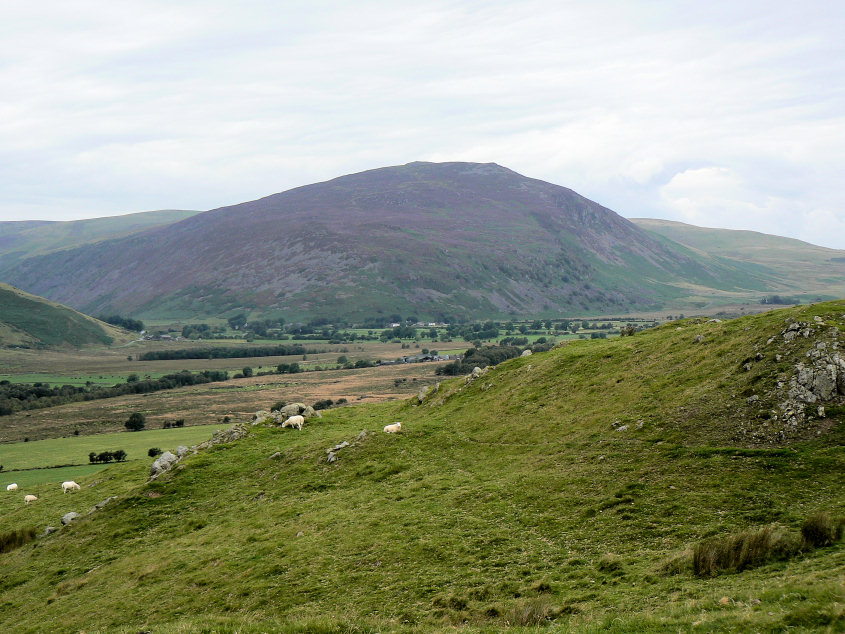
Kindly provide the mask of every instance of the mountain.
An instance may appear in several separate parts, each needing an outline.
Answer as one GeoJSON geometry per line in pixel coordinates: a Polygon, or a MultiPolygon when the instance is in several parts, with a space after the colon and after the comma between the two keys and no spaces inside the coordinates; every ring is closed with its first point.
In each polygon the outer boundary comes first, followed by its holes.
{"type": "Polygon", "coordinates": [[[777,292],[804,299],[833,298],[845,296],[845,251],[816,246],[799,240],[750,231],[704,228],[674,221],[642,218],[631,218],[631,222],[658,237],[662,237],[691,248],[701,258],[728,261],[733,265],[747,271],[749,275],[761,275],[768,279],[771,288],[778,288],[777,292]]]}
{"type": "Polygon", "coordinates": [[[10,221],[0,222],[0,271],[9,268],[24,259],[46,253],[124,236],[157,226],[170,224],[199,213],[195,211],[179,210],[162,210],[129,214],[120,216],[71,221],[10,221]]]}
{"type": "Polygon", "coordinates": [[[126,339],[126,332],[69,308],[30,294],[8,285],[0,283],[0,347],[22,347],[31,348],[54,347],[79,347],[89,345],[107,345],[119,339],[126,339]]]}
{"type": "MultiPolygon", "coordinates": [[[[818,367],[824,373],[845,330],[845,301],[780,310],[731,321],[686,319],[628,337],[572,343],[500,364],[473,381],[460,377],[444,382],[422,400],[330,409],[297,431],[242,422],[246,437],[187,454],[172,470],[150,482],[151,458],[114,466],[80,480],[81,490],[66,496],[55,482],[0,496],[0,554],[0,630],[11,632],[430,632],[561,631],[565,632],[842,631],[845,545],[835,538],[836,518],[845,516],[845,383],[837,393],[811,377],[818,367]],[[715,574],[694,567],[694,553],[728,552],[738,563],[715,574]],[[802,545],[801,528],[815,516],[809,527],[828,527],[831,545],[802,545]],[[44,534],[70,510],[83,516],[52,534],[44,534]],[[382,426],[401,420],[402,432],[385,435],[382,426]],[[326,449],[334,448],[337,460],[329,464],[326,449]],[[40,498],[25,506],[25,492],[40,498]]],[[[119,448],[121,434],[111,434],[104,447],[119,448]]]]}
{"type": "Polygon", "coordinates": [[[623,312],[650,309],[719,296],[745,296],[770,290],[769,280],[725,259],[703,258],[693,250],[647,233],[614,212],[563,187],[527,177],[495,164],[418,162],[354,174],[276,194],[263,199],[209,211],[172,224],[117,239],[27,259],[1,272],[6,281],[93,314],[120,313],[145,318],[205,316],[245,310],[297,319],[312,316],[353,319],[401,314],[432,318],[623,312]]]}

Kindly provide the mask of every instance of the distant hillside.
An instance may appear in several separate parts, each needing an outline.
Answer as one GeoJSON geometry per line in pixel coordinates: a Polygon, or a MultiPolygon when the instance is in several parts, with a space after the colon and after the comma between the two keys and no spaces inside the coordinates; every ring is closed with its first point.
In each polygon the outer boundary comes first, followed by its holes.
{"type": "Polygon", "coordinates": [[[124,238],[27,259],[3,273],[9,282],[93,314],[117,312],[143,318],[215,315],[246,309],[261,313],[280,313],[291,319],[313,316],[357,318],[396,314],[433,318],[619,312],[678,304],[701,288],[745,295],[770,289],[767,281],[727,262],[701,258],[687,249],[650,235],[610,210],[563,187],[529,178],[494,164],[454,163],[412,163],[402,166],[377,169],[295,189],[255,201],[202,213],[177,223],[124,238]]]}
{"type": "Polygon", "coordinates": [[[118,339],[126,339],[127,335],[124,331],[68,308],[22,291],[9,285],[0,283],[0,347],[26,347],[30,348],[51,347],[77,347],[89,345],[107,345],[118,339]]]}
{"type": "Polygon", "coordinates": [[[78,247],[82,245],[125,236],[154,227],[171,224],[200,212],[195,211],[175,210],[164,210],[129,214],[120,216],[84,220],[55,222],[49,221],[14,221],[0,222],[0,272],[27,258],[59,250],[78,247]]]}
{"type": "Polygon", "coordinates": [[[749,231],[704,228],[673,221],[641,218],[632,218],[631,222],[654,235],[663,237],[688,247],[701,257],[726,261],[747,271],[749,275],[757,275],[769,280],[769,288],[774,292],[806,300],[820,298],[829,299],[845,297],[845,251],[821,247],[798,240],[749,231]]]}
{"type": "MultiPolygon", "coordinates": [[[[845,301],[778,311],[732,321],[685,320],[623,338],[575,342],[503,363],[475,378],[458,377],[409,402],[330,409],[295,431],[241,421],[245,437],[187,454],[172,470],[149,482],[151,459],[112,467],[80,481],[81,490],[65,496],[57,483],[32,486],[0,496],[0,533],[11,551],[0,555],[0,630],[9,631],[414,632],[553,632],[842,631],[845,624],[845,545],[836,536],[837,519],[845,516],[845,372],[834,344],[845,334],[845,301]],[[693,568],[694,554],[725,566],[715,574],[693,568]],[[802,542],[802,525],[815,515],[809,537],[825,531],[826,541],[802,542]],[[52,534],[44,534],[70,510],[83,516],[52,534]],[[385,434],[382,426],[401,420],[401,433],[385,434]],[[40,498],[28,506],[22,500],[28,492],[40,498]]],[[[120,447],[120,434],[114,434],[107,447],[120,447]]]]}

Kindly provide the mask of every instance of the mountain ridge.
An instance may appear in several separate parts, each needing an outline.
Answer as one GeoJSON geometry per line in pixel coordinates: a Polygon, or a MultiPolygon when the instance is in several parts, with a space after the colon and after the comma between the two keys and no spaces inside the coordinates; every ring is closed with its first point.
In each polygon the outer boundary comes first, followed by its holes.
{"type": "Polygon", "coordinates": [[[378,168],[280,192],[252,201],[211,210],[168,225],[118,239],[31,258],[3,271],[4,278],[16,285],[90,313],[116,312],[145,318],[220,315],[243,310],[300,319],[318,316],[343,320],[399,313],[442,319],[500,317],[530,314],[567,314],[651,310],[684,302],[706,303],[713,299],[696,297],[697,289],[710,289],[714,297],[765,293],[772,288],[771,280],[726,258],[703,258],[687,247],[643,230],[611,210],[564,187],[529,178],[495,164],[415,162],[400,166],[378,168]]]}

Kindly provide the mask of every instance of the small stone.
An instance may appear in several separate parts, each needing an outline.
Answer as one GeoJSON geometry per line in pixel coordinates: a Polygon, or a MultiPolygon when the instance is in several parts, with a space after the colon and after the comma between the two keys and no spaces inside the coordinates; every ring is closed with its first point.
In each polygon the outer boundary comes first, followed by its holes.
{"type": "Polygon", "coordinates": [[[62,517],[61,521],[62,525],[67,525],[73,521],[80,517],[80,514],[75,512],[68,512],[62,517]]]}
{"type": "Polygon", "coordinates": [[[44,534],[43,532],[42,537],[46,537],[46,536],[56,532],[60,529],[56,528],[58,527],[48,526],[45,529],[44,534]]]}
{"type": "Polygon", "coordinates": [[[622,425],[616,428],[617,433],[618,432],[623,432],[628,430],[628,425],[622,425]]]}
{"type": "Polygon", "coordinates": [[[749,363],[745,363],[743,367],[744,367],[745,371],[749,371],[752,369],[752,365],[749,361],[749,363]]]}
{"type": "Polygon", "coordinates": [[[819,407],[818,405],[817,413],[819,418],[825,418],[825,407],[820,405],[819,407]]]}
{"type": "Polygon", "coordinates": [[[177,447],[177,457],[181,458],[186,454],[187,454],[189,450],[186,446],[181,445],[177,447]]]}
{"type": "Polygon", "coordinates": [[[98,503],[92,508],[92,512],[100,510],[113,501],[117,499],[117,496],[111,496],[102,501],[98,503]]]}
{"type": "Polygon", "coordinates": [[[762,354],[758,352],[755,356],[755,360],[758,361],[760,361],[764,358],[762,354]]]}
{"type": "Polygon", "coordinates": [[[327,463],[331,464],[332,463],[336,462],[337,458],[336,454],[334,452],[330,451],[327,456],[327,463]]]}
{"type": "Polygon", "coordinates": [[[528,349],[525,349],[521,354],[522,357],[532,356],[532,351],[528,349]]]}
{"type": "Polygon", "coordinates": [[[281,452],[279,451],[274,452],[269,458],[272,459],[277,459],[281,457],[281,452]]]}
{"type": "Polygon", "coordinates": [[[824,324],[823,318],[819,316],[814,316],[814,322],[817,324],[824,324]]]}
{"type": "Polygon", "coordinates": [[[701,335],[696,335],[694,339],[694,342],[697,343],[701,343],[703,340],[703,336],[701,335]]]}
{"type": "Polygon", "coordinates": [[[302,537],[304,536],[304,532],[302,531],[300,531],[296,533],[296,537],[302,537]]]}

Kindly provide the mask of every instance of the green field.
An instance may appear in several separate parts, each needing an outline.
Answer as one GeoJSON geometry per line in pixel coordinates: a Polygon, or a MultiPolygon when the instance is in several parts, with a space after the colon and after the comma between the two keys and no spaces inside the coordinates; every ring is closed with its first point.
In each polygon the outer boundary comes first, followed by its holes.
{"type": "Polygon", "coordinates": [[[101,469],[104,465],[90,465],[88,458],[90,452],[114,451],[120,449],[127,453],[127,461],[148,460],[147,451],[155,446],[165,450],[175,450],[178,445],[192,446],[208,439],[219,424],[178,428],[142,430],[138,432],[125,432],[84,436],[75,436],[9,444],[0,444],[0,463],[4,468],[0,475],[2,490],[11,482],[34,484],[45,482],[55,482],[67,477],[69,468],[75,474],[82,474],[101,469]],[[50,468],[57,465],[75,465],[74,467],[50,468]]]}
{"type": "Polygon", "coordinates": [[[225,632],[530,631],[596,632],[759,631],[842,631],[845,623],[845,545],[801,546],[801,524],[816,512],[845,517],[845,412],[840,395],[827,404],[826,417],[809,419],[783,437],[774,436],[777,382],[788,382],[795,365],[845,331],[845,302],[834,302],[718,323],[690,319],[613,340],[575,341],[546,352],[505,362],[475,380],[451,379],[425,398],[330,410],[298,431],[254,426],[246,438],[191,455],[165,476],[148,483],[148,463],[141,460],[113,466],[79,480],[83,490],[68,496],[45,484],[38,502],[25,507],[18,496],[0,495],[0,533],[31,526],[39,533],[70,509],[83,513],[112,494],[119,500],[65,528],[0,556],[0,630],[44,632],[87,631],[225,632]],[[768,549],[754,564],[705,577],[693,574],[692,551],[701,542],[769,527],[791,546],[768,549]],[[808,322],[808,336],[788,341],[781,335],[787,322],[808,322]],[[403,421],[400,434],[382,434],[383,425],[403,421]],[[349,441],[330,465],[326,450],[349,441]],[[764,434],[762,442],[749,439],[748,430],[764,434]]]}

